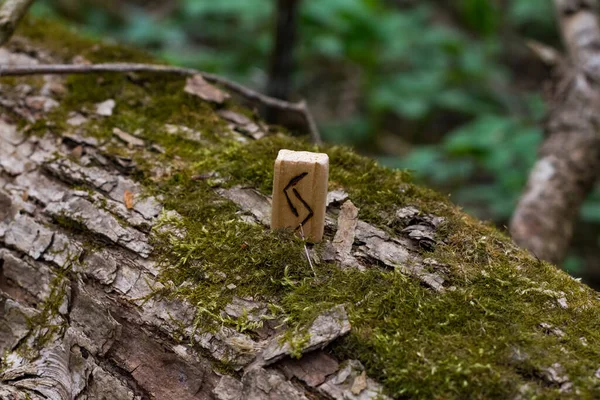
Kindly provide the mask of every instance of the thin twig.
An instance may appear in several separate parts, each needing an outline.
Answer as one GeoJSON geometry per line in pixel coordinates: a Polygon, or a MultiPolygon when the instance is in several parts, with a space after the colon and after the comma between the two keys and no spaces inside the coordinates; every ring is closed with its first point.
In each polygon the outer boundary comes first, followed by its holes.
{"type": "Polygon", "coordinates": [[[301,237],[304,242],[304,246],[305,254],[306,256],[312,271],[315,277],[317,276],[314,268],[306,242],[305,236],[303,231],[303,227],[302,222],[299,226],[300,230],[299,229],[300,235],[301,237]]]}
{"type": "Polygon", "coordinates": [[[303,111],[303,115],[309,131],[311,135],[311,138],[314,144],[322,144],[322,140],[315,120],[307,105],[306,101],[303,100],[296,104],[299,105],[303,111]]]}
{"type": "Polygon", "coordinates": [[[0,46],[4,45],[10,38],[21,20],[24,16],[34,0],[5,0],[0,7],[0,46]]]}
{"type": "Polygon", "coordinates": [[[46,74],[60,75],[77,74],[87,74],[113,72],[120,73],[137,72],[166,73],[186,76],[201,75],[207,82],[218,84],[231,91],[249,100],[258,102],[263,105],[281,110],[294,112],[302,115],[313,142],[317,144],[322,143],[319,132],[311,112],[304,101],[293,103],[267,96],[242,85],[215,74],[207,73],[190,68],[162,65],[131,63],[105,63],[87,65],[61,64],[0,66],[0,76],[24,76],[46,74]]]}

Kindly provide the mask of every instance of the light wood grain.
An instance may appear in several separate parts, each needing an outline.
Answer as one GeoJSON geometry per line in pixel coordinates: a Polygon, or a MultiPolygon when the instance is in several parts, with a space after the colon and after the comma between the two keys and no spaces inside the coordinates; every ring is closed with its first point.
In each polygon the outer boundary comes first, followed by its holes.
{"type": "Polygon", "coordinates": [[[327,154],[306,152],[299,152],[287,150],[280,150],[274,166],[274,181],[271,225],[271,229],[293,229],[303,234],[307,241],[317,243],[322,240],[324,228],[328,180],[329,160],[327,154]]]}

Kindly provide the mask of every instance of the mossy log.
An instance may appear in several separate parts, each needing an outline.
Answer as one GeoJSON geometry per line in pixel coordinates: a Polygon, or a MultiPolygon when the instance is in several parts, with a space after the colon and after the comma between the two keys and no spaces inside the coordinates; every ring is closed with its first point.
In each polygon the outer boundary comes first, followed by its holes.
{"type": "MultiPolygon", "coordinates": [[[[0,95],[0,348],[0,399],[220,399],[531,398],[597,398],[600,392],[600,303],[596,292],[554,267],[519,249],[501,232],[466,215],[443,196],[411,183],[409,173],[385,169],[345,148],[330,146],[315,147],[263,122],[233,98],[218,106],[185,92],[185,78],[153,74],[106,74],[88,76],[3,78],[0,95]],[[274,159],[281,148],[327,152],[330,158],[330,190],[324,243],[308,247],[292,232],[271,232],[268,228],[274,159]]],[[[124,47],[94,42],[49,22],[28,20],[0,56],[3,63],[153,61],[150,57],[124,47]]]]}

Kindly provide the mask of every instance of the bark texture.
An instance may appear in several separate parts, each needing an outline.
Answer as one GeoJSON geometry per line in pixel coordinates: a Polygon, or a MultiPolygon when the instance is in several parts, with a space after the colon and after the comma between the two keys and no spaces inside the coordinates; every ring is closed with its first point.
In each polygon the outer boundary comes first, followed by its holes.
{"type": "Polygon", "coordinates": [[[565,258],[581,205],[597,180],[600,163],[600,136],[598,130],[600,119],[597,111],[600,106],[600,30],[597,17],[597,5],[595,0],[555,0],[556,8],[562,34],[570,62],[554,92],[546,130],[546,137],[540,149],[539,158],[530,174],[527,186],[511,221],[511,235],[515,241],[541,259],[558,264],[565,258]]]}

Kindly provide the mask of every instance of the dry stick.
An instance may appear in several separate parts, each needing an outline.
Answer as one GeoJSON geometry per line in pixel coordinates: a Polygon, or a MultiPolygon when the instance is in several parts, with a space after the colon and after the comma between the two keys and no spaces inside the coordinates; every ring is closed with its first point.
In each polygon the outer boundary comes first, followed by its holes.
{"type": "Polygon", "coordinates": [[[10,38],[21,20],[34,0],[5,0],[0,7],[0,46],[6,43],[10,38]]]}
{"type": "Polygon", "coordinates": [[[317,276],[313,265],[311,259],[309,251],[307,246],[302,223],[299,226],[299,230],[301,237],[304,242],[304,251],[312,271],[315,277],[317,276]]]}
{"type": "Polygon", "coordinates": [[[88,65],[58,64],[11,66],[0,66],[0,76],[24,76],[44,74],[62,75],[73,74],[86,74],[112,72],[126,73],[133,72],[167,73],[185,76],[201,75],[206,81],[217,84],[245,98],[279,110],[296,112],[302,115],[309,131],[313,142],[320,145],[322,141],[319,132],[313,117],[305,101],[293,103],[267,96],[237,83],[217,75],[203,72],[189,68],[161,65],[130,63],[106,63],[88,65]]]}

